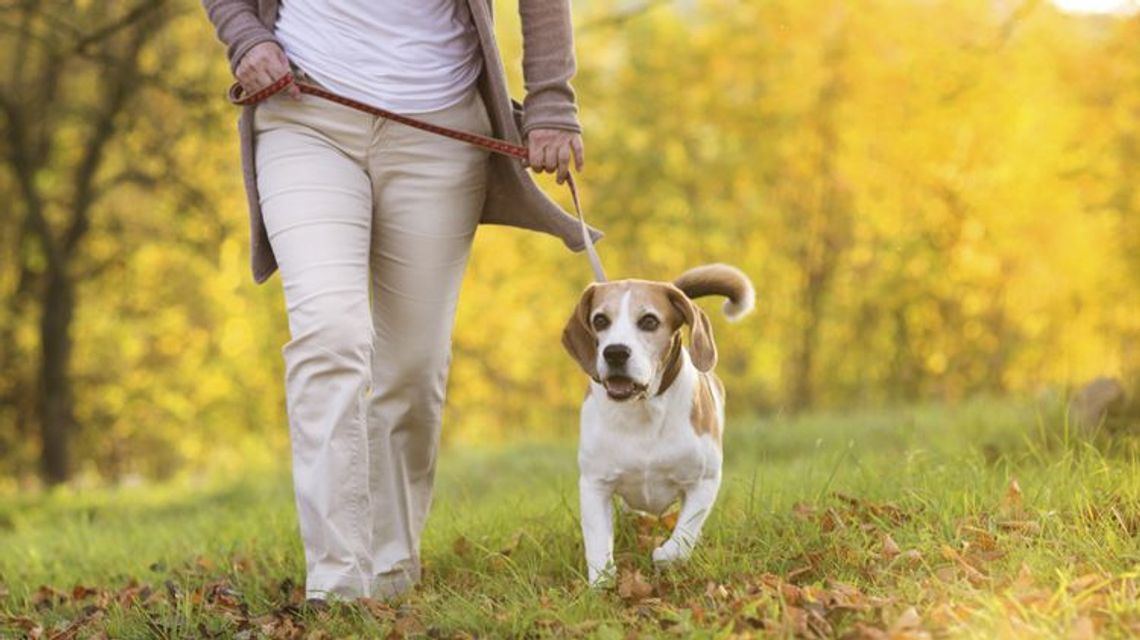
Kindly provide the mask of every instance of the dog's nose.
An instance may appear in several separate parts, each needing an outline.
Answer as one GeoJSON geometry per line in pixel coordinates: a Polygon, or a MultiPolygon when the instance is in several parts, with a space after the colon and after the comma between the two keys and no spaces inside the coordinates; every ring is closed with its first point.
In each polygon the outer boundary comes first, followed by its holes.
{"type": "Polygon", "coordinates": [[[608,364],[618,366],[625,364],[628,360],[631,354],[631,350],[628,346],[619,344],[607,345],[603,350],[603,357],[608,364]]]}

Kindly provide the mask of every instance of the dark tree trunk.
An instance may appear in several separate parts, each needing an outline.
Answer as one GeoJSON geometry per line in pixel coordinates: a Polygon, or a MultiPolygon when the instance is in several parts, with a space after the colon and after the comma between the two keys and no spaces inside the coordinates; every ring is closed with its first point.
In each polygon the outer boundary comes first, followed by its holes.
{"type": "Polygon", "coordinates": [[[39,407],[42,444],[41,469],[45,483],[53,485],[66,481],[70,474],[69,442],[73,421],[73,410],[69,367],[72,344],[70,329],[74,312],[74,286],[65,272],[56,270],[48,274],[43,299],[43,309],[41,319],[41,358],[39,407]]]}

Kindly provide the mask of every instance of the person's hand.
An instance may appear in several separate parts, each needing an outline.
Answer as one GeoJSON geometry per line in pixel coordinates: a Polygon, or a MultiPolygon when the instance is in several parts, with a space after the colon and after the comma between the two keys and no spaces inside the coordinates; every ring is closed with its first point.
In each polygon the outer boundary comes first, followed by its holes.
{"type": "MultiPolygon", "coordinates": [[[[243,55],[235,71],[235,76],[247,96],[268,86],[281,77],[290,72],[290,68],[288,59],[282,48],[274,42],[263,42],[256,45],[243,55]]],[[[302,94],[296,84],[291,84],[287,89],[288,94],[295,99],[301,99],[302,94]]]]}
{"type": "Polygon", "coordinates": [[[537,172],[557,173],[557,183],[562,184],[569,176],[570,160],[573,156],[576,171],[580,171],[584,165],[584,149],[580,134],[566,130],[537,128],[530,131],[527,136],[527,145],[529,153],[528,165],[537,172]]]}

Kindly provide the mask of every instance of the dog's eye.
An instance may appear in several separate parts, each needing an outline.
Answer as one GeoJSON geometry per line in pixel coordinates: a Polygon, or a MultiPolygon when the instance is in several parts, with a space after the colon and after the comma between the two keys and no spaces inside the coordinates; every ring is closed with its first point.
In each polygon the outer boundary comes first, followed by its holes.
{"type": "Polygon", "coordinates": [[[645,331],[651,331],[656,330],[660,324],[659,318],[648,314],[641,317],[638,322],[638,327],[645,331]]]}
{"type": "Polygon", "coordinates": [[[593,317],[592,323],[595,330],[603,330],[610,326],[610,321],[605,315],[599,314],[593,317]]]}

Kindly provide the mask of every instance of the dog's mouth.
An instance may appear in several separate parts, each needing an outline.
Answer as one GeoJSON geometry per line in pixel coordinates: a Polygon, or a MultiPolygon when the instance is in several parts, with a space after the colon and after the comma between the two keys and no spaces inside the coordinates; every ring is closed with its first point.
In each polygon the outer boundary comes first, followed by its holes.
{"type": "Polygon", "coordinates": [[[646,385],[638,383],[626,376],[617,375],[608,377],[603,383],[608,396],[612,399],[622,401],[644,394],[646,390],[646,385]]]}

